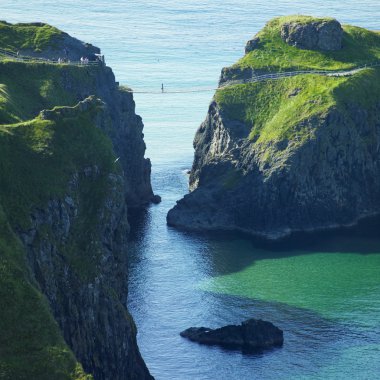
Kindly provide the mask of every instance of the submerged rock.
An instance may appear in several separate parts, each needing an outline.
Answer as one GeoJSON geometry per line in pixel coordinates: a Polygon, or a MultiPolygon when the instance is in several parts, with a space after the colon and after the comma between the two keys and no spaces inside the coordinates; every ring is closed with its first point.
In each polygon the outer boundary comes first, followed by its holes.
{"type": "Polygon", "coordinates": [[[215,329],[200,327],[201,328],[192,327],[180,333],[181,336],[188,339],[202,344],[213,345],[220,345],[226,347],[246,349],[254,350],[257,349],[265,349],[277,346],[282,346],[283,342],[283,331],[275,326],[271,323],[263,320],[250,319],[239,325],[230,325],[215,329]]]}

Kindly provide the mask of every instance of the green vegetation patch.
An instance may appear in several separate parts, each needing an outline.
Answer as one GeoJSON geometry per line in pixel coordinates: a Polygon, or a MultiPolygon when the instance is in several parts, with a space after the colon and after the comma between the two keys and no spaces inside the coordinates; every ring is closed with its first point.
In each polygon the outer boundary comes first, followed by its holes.
{"type": "MultiPolygon", "coordinates": [[[[49,200],[62,198],[68,191],[68,183],[74,173],[78,173],[78,200],[83,203],[74,222],[66,245],[62,247],[57,243],[60,253],[81,279],[96,275],[99,263],[100,249],[97,245],[97,227],[99,223],[99,213],[107,196],[109,173],[117,171],[111,142],[95,124],[94,120],[98,118],[101,106],[101,102],[95,102],[85,112],[76,107],[68,108],[64,113],[62,107],[57,107],[54,112],[67,117],[52,117],[48,121],[39,117],[26,122],[0,126],[0,305],[2,312],[0,322],[0,379],[71,379],[86,380],[93,378],[86,375],[68,347],[66,346],[44,298],[29,278],[25,263],[25,254],[20,243],[11,230],[15,227],[28,228],[30,221],[30,212],[37,207],[44,207],[49,200]],[[85,174],[84,168],[93,168],[96,164],[96,173],[85,174]]],[[[46,231],[41,231],[42,239],[52,233],[47,225],[46,231]]]]}
{"type": "Polygon", "coordinates": [[[0,327],[0,379],[31,379],[48,380],[52,379],[63,380],[75,379],[80,380],[89,380],[93,378],[85,374],[81,366],[63,340],[58,327],[52,316],[45,299],[29,279],[24,259],[23,249],[17,238],[12,232],[5,214],[0,205],[0,306],[1,310],[0,327]]]}
{"type": "Polygon", "coordinates": [[[237,62],[233,67],[247,68],[248,67],[259,70],[271,72],[305,70],[344,70],[375,62],[380,62],[380,34],[363,28],[348,25],[344,25],[343,48],[337,51],[323,51],[305,50],[289,45],[282,40],[281,35],[281,28],[283,24],[290,22],[306,23],[314,21],[321,21],[330,19],[318,19],[306,16],[286,16],[273,19],[257,34],[260,39],[260,44],[258,48],[250,52],[237,62]]]}
{"type": "MultiPolygon", "coordinates": [[[[98,67],[80,67],[32,62],[28,63],[3,60],[0,64],[0,307],[2,311],[0,321],[0,379],[66,379],[87,380],[93,377],[87,376],[64,341],[45,299],[29,276],[25,261],[25,253],[14,232],[15,228],[28,229],[30,225],[30,213],[37,208],[45,208],[49,200],[63,199],[68,193],[68,183],[77,175],[77,190],[73,193],[74,203],[81,205],[71,226],[67,244],[60,246],[49,226],[42,226],[39,237],[50,239],[71,269],[81,279],[93,278],[99,271],[100,246],[98,233],[100,214],[109,190],[109,174],[118,171],[110,139],[96,125],[96,121],[103,117],[102,104],[94,101],[85,112],[78,107],[68,107],[77,103],[79,97],[95,92],[98,67]],[[45,114],[49,117],[39,116],[41,109],[53,109],[45,114]]],[[[29,48],[37,50],[51,46],[63,36],[61,32],[47,25],[12,25],[0,21],[0,48],[14,50],[29,48]]]]}
{"type": "Polygon", "coordinates": [[[230,119],[241,121],[252,127],[249,138],[259,143],[266,143],[271,141],[290,140],[294,139],[303,141],[311,136],[312,131],[306,122],[303,126],[302,121],[308,120],[315,116],[323,116],[333,107],[337,107],[343,112],[354,104],[369,108],[380,100],[380,68],[373,68],[364,70],[348,77],[333,77],[313,75],[303,75],[275,80],[270,80],[254,83],[227,87],[216,92],[215,99],[230,119]]]}
{"type": "Polygon", "coordinates": [[[42,109],[50,109],[57,105],[64,106],[73,106],[77,101],[76,94],[67,87],[66,82],[81,83],[83,88],[95,88],[96,72],[102,69],[96,66],[90,67],[83,67],[63,65],[55,65],[44,63],[30,63],[7,61],[2,61],[0,64],[0,124],[6,124],[19,122],[35,118],[42,109]]]}
{"type": "MultiPolygon", "coordinates": [[[[100,107],[95,105],[85,112],[78,112],[75,118],[75,107],[70,117],[58,118],[54,120],[44,120],[40,117],[27,122],[3,126],[0,130],[0,197],[5,212],[11,225],[28,228],[30,211],[37,207],[44,207],[48,200],[62,198],[68,191],[67,186],[74,173],[78,173],[79,189],[83,192],[79,196],[85,200],[86,208],[79,211],[78,222],[73,228],[73,250],[68,249],[62,252],[67,257],[80,276],[84,268],[93,273],[97,264],[94,260],[94,251],[89,243],[96,233],[94,229],[97,224],[98,213],[107,195],[109,173],[117,171],[111,142],[94,123],[100,107]],[[84,168],[92,168],[96,165],[97,174],[87,178],[83,173],[84,168]]],[[[56,113],[61,109],[57,108],[56,113]]]]}
{"type": "Polygon", "coordinates": [[[27,23],[11,24],[1,21],[0,24],[0,49],[9,50],[15,52],[21,49],[30,49],[38,52],[49,47],[56,48],[63,39],[64,33],[56,28],[47,24],[39,23],[27,23]]]}

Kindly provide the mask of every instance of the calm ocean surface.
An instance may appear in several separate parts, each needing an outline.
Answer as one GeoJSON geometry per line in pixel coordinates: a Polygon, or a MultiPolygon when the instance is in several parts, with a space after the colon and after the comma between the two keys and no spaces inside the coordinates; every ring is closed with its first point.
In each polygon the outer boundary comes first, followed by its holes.
{"type": "MultiPolygon", "coordinates": [[[[166,213],[187,190],[186,169],[190,168],[192,160],[192,139],[197,128],[204,118],[213,92],[185,94],[136,95],[137,111],[144,118],[147,155],[153,162],[152,179],[155,191],[163,197],[162,203],[137,216],[131,241],[129,306],[139,329],[138,340],[142,354],[151,372],[158,380],[255,379],[380,379],[380,237],[359,238],[354,235],[307,239],[299,244],[268,248],[238,237],[205,237],[181,233],[167,227],[165,221],[166,213]],[[257,355],[245,355],[239,352],[228,352],[216,347],[204,347],[181,339],[179,332],[191,326],[216,326],[239,322],[251,316],[272,321],[285,331],[285,343],[283,348],[257,355]]],[[[194,87],[215,87],[222,67],[234,63],[243,53],[245,42],[259,30],[268,19],[278,15],[299,13],[336,17],[342,22],[380,30],[380,4],[378,0],[273,1],[241,0],[212,1],[196,0],[139,1],[71,0],[0,0],[1,18],[11,22],[42,21],[50,23],[81,39],[101,47],[118,80],[136,89],[159,90],[162,82],[168,90],[185,90],[194,87]]]]}

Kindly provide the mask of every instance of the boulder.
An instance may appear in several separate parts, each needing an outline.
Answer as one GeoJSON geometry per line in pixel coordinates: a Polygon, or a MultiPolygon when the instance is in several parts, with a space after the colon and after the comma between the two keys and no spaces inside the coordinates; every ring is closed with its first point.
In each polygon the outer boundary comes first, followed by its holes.
{"type": "Polygon", "coordinates": [[[252,51],[258,48],[260,44],[260,38],[256,36],[257,37],[255,37],[247,42],[245,48],[245,54],[247,54],[252,51]]]}
{"type": "Polygon", "coordinates": [[[281,38],[288,44],[301,49],[316,50],[331,51],[340,50],[342,46],[343,30],[340,23],[336,20],[332,19],[330,20],[318,20],[306,23],[303,23],[295,21],[283,24],[281,30],[281,38]]]}
{"type": "Polygon", "coordinates": [[[208,345],[219,345],[228,348],[240,348],[246,350],[250,350],[265,349],[283,345],[283,331],[278,328],[271,323],[263,320],[250,319],[239,325],[228,325],[217,329],[213,329],[202,327],[192,327],[180,333],[181,336],[195,342],[208,345]]]}

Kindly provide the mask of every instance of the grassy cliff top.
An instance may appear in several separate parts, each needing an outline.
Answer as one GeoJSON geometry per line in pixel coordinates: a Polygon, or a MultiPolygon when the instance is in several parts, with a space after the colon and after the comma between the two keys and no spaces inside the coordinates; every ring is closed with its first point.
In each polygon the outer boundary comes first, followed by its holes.
{"type": "Polygon", "coordinates": [[[310,137],[311,130],[306,126],[302,128],[302,121],[325,115],[332,107],[343,111],[355,104],[367,109],[380,100],[380,68],[370,68],[349,77],[332,77],[313,75],[303,75],[281,79],[227,87],[222,90],[218,90],[215,96],[216,101],[230,119],[241,121],[252,127],[249,139],[259,143],[264,143],[295,139],[301,142],[310,137]]]}
{"type": "MultiPolygon", "coordinates": [[[[25,250],[14,232],[20,228],[26,230],[30,227],[32,211],[39,207],[44,208],[50,200],[64,199],[69,193],[68,184],[76,174],[79,190],[71,194],[79,207],[66,244],[60,253],[75,274],[84,282],[90,280],[99,272],[101,249],[97,229],[101,204],[109,195],[110,173],[120,173],[116,164],[111,141],[99,127],[99,120],[106,129],[108,121],[102,109],[103,103],[93,98],[86,107],[74,106],[81,99],[96,93],[100,71],[104,74],[104,68],[99,66],[83,67],[32,62],[20,62],[5,59],[0,62],[0,310],[0,379],[87,380],[93,377],[86,375],[70,349],[66,344],[46,300],[33,280],[27,267],[25,250]],[[85,171],[91,170],[94,174],[87,177],[85,171]],[[54,109],[48,112],[40,113],[42,109],[54,109]]],[[[31,49],[37,52],[57,47],[66,34],[46,24],[11,24],[0,21],[0,48],[13,51],[31,49]]],[[[53,233],[48,226],[43,231],[46,239],[53,233]]]]}
{"type": "Polygon", "coordinates": [[[260,39],[258,48],[248,53],[233,66],[236,67],[245,68],[250,67],[256,69],[273,72],[280,71],[291,71],[301,69],[334,70],[349,69],[376,61],[380,61],[380,34],[363,28],[347,25],[343,25],[343,49],[335,51],[326,51],[304,50],[288,45],[281,37],[281,29],[284,24],[293,22],[303,24],[318,21],[328,21],[333,19],[325,18],[314,18],[310,16],[285,16],[270,20],[265,26],[257,35],[260,39]]]}
{"type": "Polygon", "coordinates": [[[11,24],[4,21],[0,21],[0,48],[3,49],[13,51],[17,51],[21,49],[30,49],[36,51],[40,51],[48,47],[55,47],[63,39],[64,33],[56,28],[47,24],[39,23],[25,23],[11,24]]]}
{"type": "MultiPolygon", "coordinates": [[[[273,80],[230,86],[217,90],[215,100],[229,119],[241,121],[252,128],[248,138],[254,142],[267,144],[284,140],[291,140],[301,143],[312,137],[313,132],[305,121],[325,116],[333,107],[344,112],[351,107],[358,105],[366,109],[371,107],[380,101],[380,67],[373,67],[358,72],[352,76],[340,77],[313,75],[309,74],[273,80]]],[[[304,50],[289,45],[281,39],[281,28],[283,24],[291,22],[306,23],[317,21],[327,21],[331,19],[318,19],[307,16],[288,16],[272,19],[258,35],[260,39],[259,46],[240,60],[234,67],[249,67],[277,72],[301,69],[327,69],[334,70],[351,68],[380,59],[380,33],[352,26],[344,26],[343,49],[336,51],[327,51],[304,50]]]]}
{"type": "Polygon", "coordinates": [[[67,89],[64,84],[68,79],[81,85],[82,88],[95,88],[96,74],[103,69],[99,66],[85,66],[55,65],[44,63],[28,62],[2,61],[0,64],[0,125],[20,122],[35,118],[39,113],[43,109],[53,108],[55,106],[65,106],[74,105],[77,101],[77,94],[67,89]]]}

